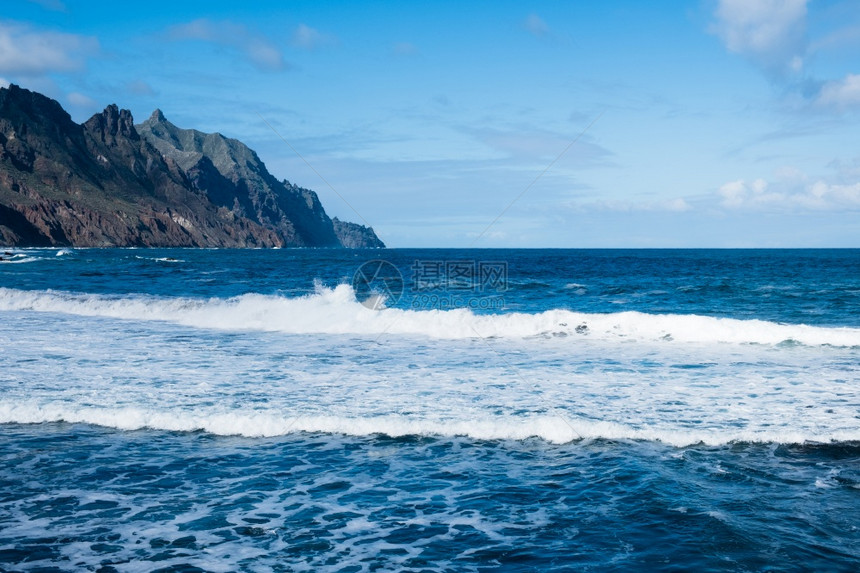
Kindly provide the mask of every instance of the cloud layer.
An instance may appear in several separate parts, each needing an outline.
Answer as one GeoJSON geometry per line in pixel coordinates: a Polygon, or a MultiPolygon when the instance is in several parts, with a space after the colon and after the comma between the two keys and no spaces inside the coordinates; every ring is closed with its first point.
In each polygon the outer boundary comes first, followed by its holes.
{"type": "Polygon", "coordinates": [[[295,47],[309,51],[313,51],[319,49],[336,45],[338,43],[336,38],[330,35],[321,33],[320,31],[305,24],[300,24],[294,31],[291,38],[291,44],[295,47]]]}
{"type": "Polygon", "coordinates": [[[831,182],[824,179],[812,179],[797,171],[792,171],[780,175],[772,182],[760,178],[752,181],[740,180],[728,182],[720,187],[718,194],[722,207],[730,210],[783,211],[824,211],[847,210],[853,211],[860,210],[860,183],[831,182]]]}
{"type": "Polygon", "coordinates": [[[776,78],[782,78],[801,70],[807,47],[806,28],[807,0],[720,0],[715,14],[717,21],[712,29],[723,41],[729,51],[742,55],[768,74],[776,78]]]}
{"type": "Polygon", "coordinates": [[[856,107],[860,108],[860,75],[852,74],[848,74],[841,80],[826,82],[821,88],[816,99],[816,103],[820,106],[836,109],[842,111],[852,107],[856,107]]]}
{"type": "Polygon", "coordinates": [[[95,38],[58,32],[38,30],[28,25],[8,22],[0,22],[0,74],[28,76],[39,76],[56,72],[72,72],[84,68],[87,58],[99,53],[99,43],[95,38]]]}
{"type": "Polygon", "coordinates": [[[169,37],[174,40],[198,40],[232,48],[237,50],[241,53],[257,68],[266,71],[280,71],[288,67],[281,51],[269,40],[263,36],[253,32],[243,25],[227,21],[214,21],[206,19],[198,19],[188,23],[172,27],[169,31],[169,37]]]}
{"type": "Polygon", "coordinates": [[[716,20],[710,30],[720,37],[729,51],[741,55],[762,71],[770,80],[802,96],[806,102],[824,111],[844,112],[853,109],[860,109],[860,76],[849,73],[842,79],[823,81],[803,76],[805,62],[817,46],[841,42],[859,35],[860,31],[850,27],[833,33],[822,42],[811,44],[807,35],[807,5],[810,0],[719,0],[714,16],[716,20]]]}
{"type": "Polygon", "coordinates": [[[523,23],[523,27],[530,33],[539,38],[546,37],[550,32],[549,26],[547,25],[545,21],[536,14],[532,13],[527,17],[523,23]]]}

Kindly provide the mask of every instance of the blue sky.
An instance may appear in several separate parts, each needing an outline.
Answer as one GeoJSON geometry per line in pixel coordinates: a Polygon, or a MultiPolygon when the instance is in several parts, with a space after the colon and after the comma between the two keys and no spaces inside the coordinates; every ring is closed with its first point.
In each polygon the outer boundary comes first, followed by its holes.
{"type": "Polygon", "coordinates": [[[513,247],[860,247],[860,3],[855,1],[789,0],[470,2],[169,2],[158,0],[143,4],[72,0],[17,0],[5,3],[0,21],[0,86],[11,82],[53,96],[80,122],[112,102],[131,110],[139,122],[159,107],[174,124],[236,137],[255,149],[273,174],[317,191],[330,215],[373,225],[388,246],[513,247]]]}

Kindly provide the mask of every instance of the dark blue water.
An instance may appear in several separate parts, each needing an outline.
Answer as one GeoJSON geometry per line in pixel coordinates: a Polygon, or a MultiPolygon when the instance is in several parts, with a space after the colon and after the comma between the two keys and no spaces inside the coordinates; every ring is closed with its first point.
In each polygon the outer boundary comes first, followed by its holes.
{"type": "Polygon", "coordinates": [[[721,448],[692,447],[677,450],[656,444],[601,441],[553,447],[541,442],[478,442],[460,439],[308,436],[256,440],[156,432],[120,432],[65,425],[45,427],[8,426],[1,439],[4,522],[18,516],[4,537],[23,534],[28,541],[5,542],[0,557],[8,568],[38,561],[55,563],[60,571],[87,563],[91,569],[157,569],[163,564],[193,563],[203,569],[430,570],[797,570],[854,571],[860,546],[856,521],[860,472],[857,447],[750,445],[721,448]]]}
{"type": "Polygon", "coordinates": [[[692,314],[835,326],[860,326],[860,250],[845,249],[775,250],[674,250],[406,249],[340,251],[304,249],[273,251],[165,249],[140,250],[88,249],[57,257],[50,251],[37,264],[1,265],[3,286],[9,288],[115,294],[143,293],[163,296],[227,297],[250,293],[296,295],[314,293],[314,280],[328,286],[352,282],[357,269],[365,262],[380,259],[390,262],[400,270],[406,293],[395,306],[409,309],[416,298],[432,308],[427,295],[440,290],[416,288],[415,262],[468,263],[503,262],[506,274],[500,289],[487,289],[478,294],[489,297],[502,293],[506,307],[500,310],[534,312],[557,308],[593,313],[607,313],[631,310],[653,313],[692,314]]]}
{"type": "Polygon", "coordinates": [[[67,252],[27,250],[0,272],[0,571],[856,571],[860,560],[860,250],[740,251],[414,250],[342,251],[75,250],[67,252]],[[377,259],[391,263],[402,283],[354,280],[363,264],[377,259]],[[361,304],[363,285],[388,298],[382,311],[361,304]]]}

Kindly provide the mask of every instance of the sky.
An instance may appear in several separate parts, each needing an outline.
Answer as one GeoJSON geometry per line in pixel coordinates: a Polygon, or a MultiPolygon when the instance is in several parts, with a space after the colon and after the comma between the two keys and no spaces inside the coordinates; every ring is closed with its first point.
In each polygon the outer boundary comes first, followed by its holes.
{"type": "Polygon", "coordinates": [[[317,191],[329,215],[372,226],[389,247],[860,247],[860,2],[849,0],[495,1],[458,2],[232,1],[119,3],[96,0],[4,0],[0,20],[0,87],[13,83],[57,99],[79,123],[113,103],[131,110],[138,123],[158,108],[177,126],[221,133],[249,144],[277,177],[317,191]]]}

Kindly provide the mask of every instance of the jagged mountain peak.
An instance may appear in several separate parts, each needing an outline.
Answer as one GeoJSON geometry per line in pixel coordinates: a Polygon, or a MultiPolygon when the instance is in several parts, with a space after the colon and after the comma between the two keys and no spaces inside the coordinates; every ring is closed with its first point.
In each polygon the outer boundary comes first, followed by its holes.
{"type": "Polygon", "coordinates": [[[60,103],[39,93],[22,88],[15,84],[11,84],[8,88],[0,88],[0,120],[4,125],[3,129],[16,137],[30,136],[34,137],[47,138],[55,137],[61,133],[65,134],[76,129],[76,124],[60,103]]]}
{"type": "Polygon", "coordinates": [[[0,88],[0,111],[6,111],[7,108],[13,106],[30,112],[37,111],[45,115],[60,117],[71,122],[71,117],[62,107],[60,103],[37,92],[31,91],[14,84],[10,84],[7,88],[0,88]]]}
{"type": "Polygon", "coordinates": [[[292,230],[304,243],[322,246],[342,245],[333,225],[314,192],[277,180],[268,170],[256,153],[241,141],[223,136],[219,133],[207,133],[192,129],[182,129],[166,120],[151,117],[137,126],[142,136],[167,157],[173,158],[189,175],[194,186],[216,204],[232,208],[253,220],[277,227],[284,213],[298,213],[292,220],[292,230]],[[212,172],[211,166],[218,172],[212,172]]]}
{"type": "Polygon", "coordinates": [[[294,247],[383,246],[371,229],[330,220],[314,192],[272,177],[256,153],[240,141],[219,134],[179,128],[168,121],[157,108],[147,120],[136,126],[131,112],[113,103],[81,124],[76,124],[58,102],[15,85],[0,89],[0,245],[41,246],[141,246],[294,247]]]}
{"type": "Polygon", "coordinates": [[[162,153],[173,158],[185,169],[191,168],[204,155],[210,159],[223,176],[235,179],[252,176],[265,167],[255,152],[239,140],[226,137],[219,133],[208,133],[193,129],[180,128],[165,118],[163,114],[153,113],[148,119],[136,126],[139,132],[162,153]]]}
{"type": "Polygon", "coordinates": [[[103,140],[117,137],[117,136],[130,138],[135,141],[139,140],[139,135],[135,127],[132,113],[127,109],[121,109],[115,104],[109,104],[103,112],[95,114],[83,124],[85,128],[93,132],[98,132],[102,134],[103,140]]]}

